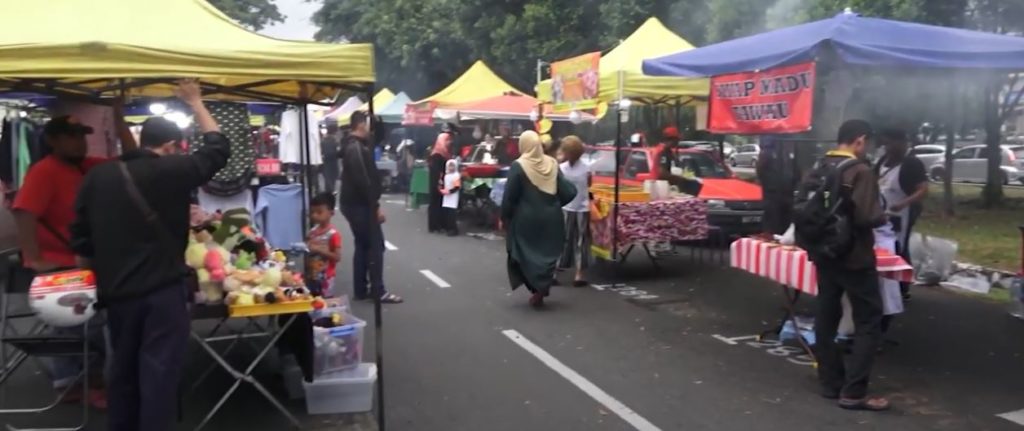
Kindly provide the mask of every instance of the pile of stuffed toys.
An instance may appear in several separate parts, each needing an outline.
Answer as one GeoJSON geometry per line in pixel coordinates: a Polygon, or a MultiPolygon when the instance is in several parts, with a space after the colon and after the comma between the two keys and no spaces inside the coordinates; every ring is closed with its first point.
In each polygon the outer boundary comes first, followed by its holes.
{"type": "Polygon", "coordinates": [[[225,303],[229,305],[242,306],[313,299],[302,278],[301,269],[289,265],[286,255],[280,251],[271,253],[263,240],[250,225],[250,216],[246,210],[239,209],[197,217],[194,210],[192,220],[193,226],[185,256],[187,265],[196,271],[199,283],[199,290],[196,294],[196,303],[215,304],[225,303]]]}

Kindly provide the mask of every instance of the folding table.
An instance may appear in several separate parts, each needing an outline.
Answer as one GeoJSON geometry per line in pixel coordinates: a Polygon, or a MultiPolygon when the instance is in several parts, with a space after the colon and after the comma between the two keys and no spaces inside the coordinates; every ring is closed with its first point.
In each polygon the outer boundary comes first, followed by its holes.
{"type": "MultiPolygon", "coordinates": [[[[799,328],[796,321],[795,306],[804,293],[814,296],[818,294],[818,281],[816,268],[804,250],[791,246],[786,246],[753,238],[742,238],[733,242],[730,247],[730,266],[737,268],[779,283],[785,296],[784,315],[777,327],[761,334],[781,331],[787,322],[791,322],[797,334],[797,340],[811,358],[816,358],[808,344],[799,333],[799,328]]],[[[913,279],[913,267],[899,256],[883,250],[876,249],[877,271],[881,277],[910,283],[913,279]]]]}
{"type": "MultiPolygon", "coordinates": [[[[219,321],[208,335],[202,335],[193,327],[190,337],[201,346],[219,366],[235,378],[235,382],[225,393],[195,429],[197,431],[205,427],[243,382],[251,385],[258,391],[283,415],[297,428],[301,428],[301,424],[287,408],[257,380],[252,375],[254,370],[301,313],[307,313],[313,310],[311,301],[294,301],[294,302],[237,307],[219,306],[197,306],[193,311],[193,321],[215,319],[219,321]],[[250,364],[243,369],[237,368],[229,363],[225,358],[232,348],[240,342],[250,342],[258,338],[268,338],[267,342],[250,364]],[[217,336],[217,332],[222,328],[227,328],[226,321],[233,318],[246,319],[245,328],[230,335],[217,336]],[[258,319],[290,315],[279,328],[272,324],[265,328],[259,324],[258,319]],[[232,342],[224,352],[219,352],[210,344],[228,340],[232,342]],[[256,332],[246,332],[255,327],[256,332]]],[[[204,379],[210,369],[200,379],[204,379]]]]}

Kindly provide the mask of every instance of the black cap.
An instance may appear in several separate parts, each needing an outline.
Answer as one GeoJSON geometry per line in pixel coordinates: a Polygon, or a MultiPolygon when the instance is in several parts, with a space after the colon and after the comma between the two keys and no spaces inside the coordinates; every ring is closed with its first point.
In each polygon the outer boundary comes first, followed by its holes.
{"type": "Polygon", "coordinates": [[[161,117],[151,117],[143,122],[140,137],[140,145],[144,147],[158,147],[172,141],[177,142],[183,140],[183,133],[176,123],[161,117]]]}
{"type": "Polygon", "coordinates": [[[93,134],[94,128],[82,124],[75,116],[68,115],[52,118],[44,127],[44,133],[49,136],[66,135],[75,136],[93,134]]]}

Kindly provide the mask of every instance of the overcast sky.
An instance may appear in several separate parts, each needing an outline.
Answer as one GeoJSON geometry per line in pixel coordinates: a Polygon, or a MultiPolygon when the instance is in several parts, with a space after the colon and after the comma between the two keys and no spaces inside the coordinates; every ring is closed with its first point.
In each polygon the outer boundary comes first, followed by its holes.
{"type": "Polygon", "coordinates": [[[311,2],[304,0],[274,0],[282,14],[286,16],[285,22],[264,29],[260,32],[269,36],[285,39],[306,40],[312,40],[315,33],[319,28],[311,22],[311,17],[319,8],[322,2],[311,2]]]}

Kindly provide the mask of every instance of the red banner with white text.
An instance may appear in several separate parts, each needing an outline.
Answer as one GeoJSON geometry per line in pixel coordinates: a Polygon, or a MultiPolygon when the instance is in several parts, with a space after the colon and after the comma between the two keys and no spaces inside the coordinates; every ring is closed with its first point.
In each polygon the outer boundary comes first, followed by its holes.
{"type": "Polygon", "coordinates": [[[739,73],[712,77],[709,102],[708,131],[721,134],[768,134],[797,133],[810,130],[812,123],[815,80],[815,63],[811,62],[756,72],[739,73]]]}

